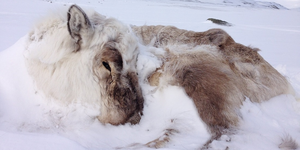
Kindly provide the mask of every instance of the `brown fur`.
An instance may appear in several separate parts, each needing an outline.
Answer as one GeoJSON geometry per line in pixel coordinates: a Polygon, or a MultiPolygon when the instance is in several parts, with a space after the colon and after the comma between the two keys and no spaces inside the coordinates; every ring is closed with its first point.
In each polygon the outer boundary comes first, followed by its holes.
{"type": "Polygon", "coordinates": [[[128,72],[126,76],[122,74],[123,64],[122,57],[119,51],[115,47],[114,41],[110,41],[105,44],[103,50],[99,51],[99,52],[94,59],[93,64],[93,68],[96,75],[100,80],[104,79],[105,84],[103,88],[107,90],[101,93],[103,97],[108,97],[108,100],[106,102],[106,106],[108,106],[105,113],[108,114],[103,118],[99,117],[99,120],[104,123],[109,123],[114,125],[123,124],[127,122],[134,124],[139,123],[142,113],[144,100],[142,94],[141,90],[139,86],[137,74],[134,72],[128,72]],[[103,63],[107,63],[110,68],[108,69],[106,75],[109,76],[104,78],[100,76],[103,74],[102,70],[98,68],[105,67],[103,63]]]}
{"type": "Polygon", "coordinates": [[[163,73],[173,75],[173,79],[169,84],[178,85],[184,88],[188,96],[192,98],[198,110],[198,112],[203,121],[207,124],[213,136],[219,136],[224,130],[238,125],[238,106],[242,104],[244,97],[242,93],[242,88],[240,84],[241,81],[236,74],[232,72],[225,59],[220,58],[221,54],[217,55],[213,55],[204,51],[196,51],[194,52],[183,53],[179,52],[178,54],[170,52],[169,57],[170,57],[169,61],[165,62],[163,69],[163,73]]]}
{"type": "Polygon", "coordinates": [[[211,29],[205,32],[197,32],[180,29],[177,28],[172,26],[163,26],[160,25],[156,26],[132,26],[133,29],[136,33],[139,38],[143,40],[141,41],[146,45],[152,44],[152,46],[159,47],[163,47],[167,45],[182,44],[187,44],[193,47],[199,45],[210,44],[215,45],[221,47],[226,44],[227,45],[231,43],[235,43],[233,39],[224,31],[220,29],[211,29]],[[155,39],[155,43],[151,43],[153,39],[155,39]]]}
{"type": "Polygon", "coordinates": [[[170,26],[143,26],[139,27],[133,26],[132,28],[141,39],[144,44],[157,47],[164,48],[166,53],[163,59],[163,66],[149,76],[148,80],[151,85],[160,85],[159,81],[167,80],[168,84],[178,85],[184,88],[188,96],[192,98],[201,118],[206,124],[213,137],[203,147],[208,147],[209,143],[218,138],[230,129],[238,127],[240,118],[238,110],[247,96],[253,102],[261,102],[269,99],[277,95],[284,94],[291,94],[292,92],[290,85],[286,79],[258,54],[258,49],[247,47],[236,42],[224,31],[220,29],[213,29],[203,32],[196,32],[183,30],[170,26]]]}

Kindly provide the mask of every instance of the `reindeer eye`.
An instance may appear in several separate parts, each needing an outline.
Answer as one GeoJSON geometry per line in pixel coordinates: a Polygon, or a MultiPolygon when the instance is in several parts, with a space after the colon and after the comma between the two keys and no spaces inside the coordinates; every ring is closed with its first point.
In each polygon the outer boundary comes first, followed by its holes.
{"type": "Polygon", "coordinates": [[[107,70],[111,71],[111,69],[108,63],[106,62],[102,62],[102,63],[107,70]]]}

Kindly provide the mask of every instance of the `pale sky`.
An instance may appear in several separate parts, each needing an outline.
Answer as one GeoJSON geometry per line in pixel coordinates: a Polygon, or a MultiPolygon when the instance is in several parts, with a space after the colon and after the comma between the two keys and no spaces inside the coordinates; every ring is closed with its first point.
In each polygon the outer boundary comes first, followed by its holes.
{"type": "Polygon", "coordinates": [[[300,0],[255,0],[258,1],[264,1],[275,2],[280,4],[288,8],[299,8],[300,6],[300,0]]]}

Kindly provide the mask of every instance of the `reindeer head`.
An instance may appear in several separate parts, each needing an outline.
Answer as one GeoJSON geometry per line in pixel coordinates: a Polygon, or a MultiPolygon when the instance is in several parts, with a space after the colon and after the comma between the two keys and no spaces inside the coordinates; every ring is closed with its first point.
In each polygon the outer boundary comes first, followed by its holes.
{"type": "Polygon", "coordinates": [[[72,5],[69,10],[68,15],[68,30],[75,43],[75,52],[92,47],[96,47],[96,49],[92,56],[92,67],[94,75],[97,77],[100,87],[101,101],[101,113],[98,119],[103,123],[109,123],[114,125],[123,124],[127,122],[134,124],[138,123],[142,114],[143,104],[143,98],[141,90],[139,86],[136,70],[136,64],[138,49],[137,41],[136,38],[129,28],[118,21],[114,19],[97,20],[95,19],[90,20],[83,10],[76,5],[72,5]]]}
{"type": "Polygon", "coordinates": [[[143,96],[140,88],[136,71],[136,64],[138,52],[138,44],[137,39],[131,29],[117,20],[112,18],[106,18],[95,12],[87,14],[80,8],[73,4],[69,9],[67,19],[58,15],[52,16],[38,24],[35,27],[28,35],[27,52],[26,58],[28,72],[33,78],[36,84],[37,90],[42,91],[46,98],[54,99],[67,104],[79,103],[91,108],[91,111],[96,110],[101,113],[92,113],[90,116],[98,115],[98,119],[103,123],[110,123],[115,125],[122,124],[129,122],[133,124],[138,123],[141,117],[143,108],[143,96]]]}

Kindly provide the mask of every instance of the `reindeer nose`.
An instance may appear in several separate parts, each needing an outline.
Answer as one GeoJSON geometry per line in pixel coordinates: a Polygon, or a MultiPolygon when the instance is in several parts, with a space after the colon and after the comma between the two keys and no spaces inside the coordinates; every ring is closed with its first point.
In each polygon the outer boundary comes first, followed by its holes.
{"type": "Polygon", "coordinates": [[[112,73],[112,80],[115,81],[119,80],[120,76],[120,74],[118,73],[112,73]]]}
{"type": "Polygon", "coordinates": [[[114,81],[118,78],[117,77],[114,73],[114,75],[112,75],[113,82],[114,81]]]}

